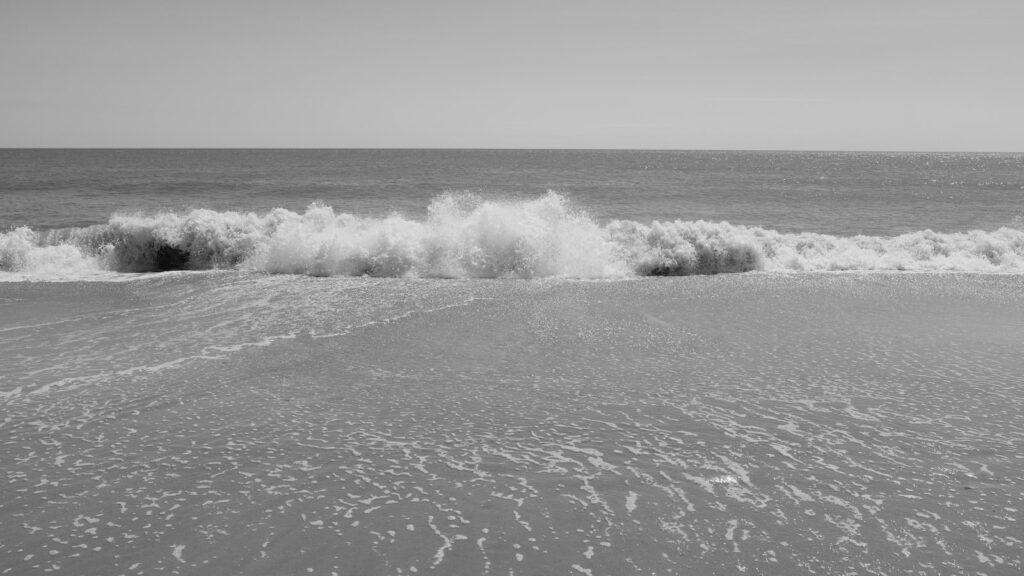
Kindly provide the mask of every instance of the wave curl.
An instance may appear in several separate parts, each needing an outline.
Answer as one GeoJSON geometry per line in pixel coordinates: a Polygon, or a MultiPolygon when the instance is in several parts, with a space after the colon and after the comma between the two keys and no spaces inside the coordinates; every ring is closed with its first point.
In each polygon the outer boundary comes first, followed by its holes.
{"type": "Polygon", "coordinates": [[[434,199],[422,221],[398,215],[375,219],[336,211],[330,206],[315,203],[300,213],[279,208],[264,214],[194,210],[186,214],[114,215],[107,224],[36,232],[25,226],[0,234],[0,267],[1,271],[40,276],[102,270],[129,272],[233,268],[268,272],[315,275],[519,278],[554,277],[600,278],[636,275],[685,275],[752,271],[811,271],[890,270],[1024,273],[1024,230],[1005,227],[997,230],[942,233],[926,230],[891,237],[869,236],[842,237],[808,232],[788,234],[764,228],[702,221],[640,222],[620,220],[601,225],[570,205],[565,197],[553,192],[536,199],[521,201],[485,200],[469,194],[446,194],[434,199]]]}

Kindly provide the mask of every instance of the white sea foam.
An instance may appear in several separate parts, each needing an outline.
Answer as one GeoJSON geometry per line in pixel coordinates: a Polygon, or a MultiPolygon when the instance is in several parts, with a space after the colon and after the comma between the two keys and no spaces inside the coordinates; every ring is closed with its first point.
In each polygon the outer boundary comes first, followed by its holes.
{"type": "Polygon", "coordinates": [[[112,274],[105,258],[73,243],[48,243],[43,235],[23,226],[5,233],[0,233],[0,281],[45,280],[53,281],[91,279],[115,279],[118,275],[112,274]]]}
{"type": "Polygon", "coordinates": [[[764,228],[703,221],[639,222],[618,220],[602,225],[575,208],[560,194],[550,193],[540,198],[521,201],[490,201],[468,194],[445,194],[433,200],[424,219],[395,215],[384,218],[362,217],[316,203],[300,213],[278,208],[265,214],[195,210],[186,214],[114,215],[106,225],[36,232],[25,226],[0,234],[0,269],[7,277],[80,278],[103,271],[136,272],[182,269],[238,268],[259,271],[320,276],[347,275],[445,277],[555,277],[598,278],[637,275],[680,275],[751,271],[882,271],[887,270],[1024,273],[1024,230],[1006,227],[997,230],[942,233],[926,230],[891,237],[869,236],[843,237],[807,232],[792,235],[764,228]]]}

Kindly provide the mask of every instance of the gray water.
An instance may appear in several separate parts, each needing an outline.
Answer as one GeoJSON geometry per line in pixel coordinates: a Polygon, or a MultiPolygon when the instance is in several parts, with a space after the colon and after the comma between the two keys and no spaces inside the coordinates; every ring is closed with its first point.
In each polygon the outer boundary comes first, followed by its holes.
{"type": "MultiPolygon", "coordinates": [[[[7,278],[0,290],[0,574],[736,574],[1019,574],[1024,568],[1021,515],[1024,478],[1024,274],[1018,270],[1019,156],[773,154],[633,152],[7,151],[25,164],[6,164],[5,192],[28,217],[5,217],[38,235],[6,231],[7,278]],[[843,272],[802,271],[763,251],[762,267],[745,272],[665,278],[614,268],[610,274],[574,275],[593,254],[575,249],[608,240],[617,219],[641,226],[677,219],[683,221],[626,248],[704,249],[718,254],[803,248],[792,257],[849,264],[843,272]],[[116,242],[192,247],[190,269],[142,274],[74,268],[62,276],[44,266],[91,258],[78,227],[91,225],[116,242]],[[482,197],[430,224],[426,212],[448,188],[482,197]],[[383,262],[383,254],[409,267],[374,276],[350,275],[352,261],[383,262]],[[277,206],[295,215],[295,228],[262,229],[266,212],[277,206]],[[251,247],[232,263],[212,258],[196,269],[203,250],[223,245],[222,254],[251,247]],[[117,236],[104,228],[117,211],[142,211],[117,236]],[[237,236],[232,211],[254,212],[254,227],[237,236]],[[79,239],[79,244],[45,243],[41,230],[79,239]],[[700,236],[684,236],[696,216],[710,219],[700,236]],[[464,273],[435,278],[440,262],[464,273]],[[833,184],[814,184],[834,162],[833,184]],[[725,217],[753,228],[742,231],[719,223],[725,217]],[[299,174],[333,183],[313,188],[299,174]],[[436,244],[457,228],[458,241],[436,244]]],[[[627,257],[612,250],[595,261],[609,265],[627,257]]]]}
{"type": "Polygon", "coordinates": [[[891,235],[926,229],[950,232],[1018,225],[1024,217],[1024,154],[670,151],[498,150],[9,150],[0,150],[0,194],[5,208],[0,214],[0,229],[22,225],[50,228],[105,223],[113,212],[149,212],[195,208],[265,211],[279,207],[300,211],[316,200],[353,214],[382,216],[394,211],[420,216],[434,198],[445,191],[471,191],[503,198],[535,197],[551,189],[566,195],[597,219],[730,221],[788,232],[891,235]]]}

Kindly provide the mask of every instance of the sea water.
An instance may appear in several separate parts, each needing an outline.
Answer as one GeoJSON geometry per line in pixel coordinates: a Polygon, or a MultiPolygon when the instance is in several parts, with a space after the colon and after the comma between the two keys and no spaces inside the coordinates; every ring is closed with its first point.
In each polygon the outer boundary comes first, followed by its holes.
{"type": "Polygon", "coordinates": [[[0,150],[0,574],[798,574],[1018,574],[1024,567],[1021,532],[1024,480],[1024,155],[560,151],[0,150]]]}

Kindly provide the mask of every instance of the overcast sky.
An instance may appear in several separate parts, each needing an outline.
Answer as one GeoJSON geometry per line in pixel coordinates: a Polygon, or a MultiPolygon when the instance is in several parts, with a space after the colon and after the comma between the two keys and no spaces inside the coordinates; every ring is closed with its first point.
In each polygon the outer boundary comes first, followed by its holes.
{"type": "Polygon", "coordinates": [[[1024,151],[1024,0],[722,0],[701,2],[681,0],[512,0],[221,1],[217,0],[0,0],[0,146],[139,147],[449,147],[915,150],[1024,151]]]}

